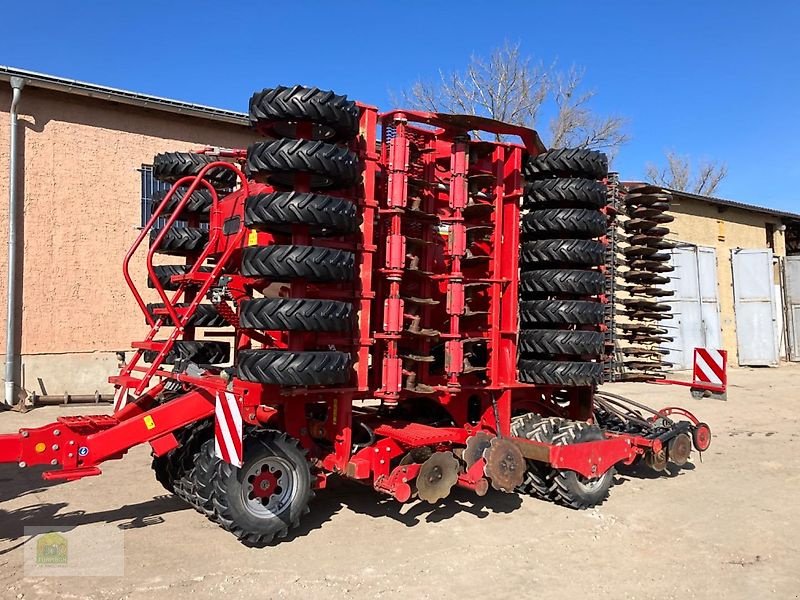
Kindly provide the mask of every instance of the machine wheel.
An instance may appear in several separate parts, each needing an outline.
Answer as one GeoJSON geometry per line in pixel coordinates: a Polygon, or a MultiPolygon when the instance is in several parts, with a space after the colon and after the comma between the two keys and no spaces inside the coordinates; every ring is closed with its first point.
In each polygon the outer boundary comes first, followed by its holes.
{"type": "MultiPolygon", "coordinates": [[[[550,491],[550,496],[554,502],[576,509],[583,509],[599,505],[607,498],[616,470],[612,467],[597,478],[589,479],[573,471],[554,469],[550,491]]],[[[603,440],[603,433],[597,426],[584,423],[569,421],[562,421],[557,429],[551,443],[558,445],[563,445],[603,440]]]]}
{"type": "Polygon", "coordinates": [[[548,269],[529,271],[521,273],[519,285],[520,292],[524,295],[529,294],[543,294],[548,295],[559,294],[572,294],[582,296],[590,296],[600,294],[604,291],[605,277],[601,272],[592,270],[548,269]]]}
{"type": "Polygon", "coordinates": [[[299,351],[277,350],[241,350],[238,354],[236,369],[237,377],[243,380],[283,386],[339,385],[349,381],[352,373],[350,353],[335,351],[299,351]]]}
{"type": "Polygon", "coordinates": [[[605,206],[608,201],[606,186],[598,181],[586,179],[558,178],[533,181],[526,183],[523,201],[524,206],[531,209],[536,209],[548,207],[556,207],[583,206],[598,208],[605,206]]]}
{"type": "Polygon", "coordinates": [[[550,323],[551,324],[599,324],[603,322],[605,313],[604,304],[599,302],[568,300],[533,300],[519,302],[519,318],[522,325],[550,323]]]}
{"type": "Polygon", "coordinates": [[[299,447],[297,442],[281,432],[265,431],[245,438],[243,467],[237,468],[224,461],[219,461],[214,478],[213,502],[217,521],[240,540],[251,545],[261,546],[269,543],[275,538],[287,537],[289,529],[297,526],[301,517],[309,511],[308,505],[313,496],[311,471],[304,452],[299,447]]]}
{"type": "Polygon", "coordinates": [[[324,282],[350,281],[354,276],[355,258],[353,253],[342,250],[319,247],[292,245],[272,245],[268,246],[245,248],[242,255],[241,274],[250,277],[262,277],[280,281],[303,278],[309,281],[324,282]]]}
{"type": "MultiPolygon", "coordinates": [[[[196,308],[195,312],[186,326],[201,327],[211,328],[212,327],[225,327],[230,324],[220,315],[212,304],[199,304],[196,308]]],[[[164,304],[160,303],[147,304],[147,309],[149,313],[154,319],[163,318],[163,325],[170,326],[174,325],[169,315],[153,315],[154,310],[164,308],[164,304]]],[[[187,308],[190,303],[180,303],[175,306],[179,308],[187,308]]]]}
{"type": "Polygon", "coordinates": [[[360,176],[360,170],[357,156],[349,150],[340,146],[319,141],[282,139],[256,143],[249,146],[247,154],[248,175],[259,181],[289,188],[294,188],[297,174],[306,174],[310,176],[310,188],[315,189],[331,187],[345,188],[354,185],[360,176]]]}
{"type": "Polygon", "coordinates": [[[307,299],[264,298],[246,301],[241,304],[239,316],[241,328],[249,329],[294,331],[307,331],[330,332],[347,331],[352,328],[352,304],[329,300],[307,299]]]}
{"type": "Polygon", "coordinates": [[[308,193],[286,192],[259,194],[248,197],[245,204],[245,226],[253,228],[289,233],[292,225],[310,225],[310,234],[318,236],[350,234],[357,230],[359,224],[356,205],[349,200],[327,195],[308,193]]]}
{"type": "MultiPolygon", "coordinates": [[[[178,360],[187,360],[195,363],[199,365],[211,365],[224,363],[229,360],[230,345],[226,342],[210,341],[199,341],[177,340],[166,355],[163,364],[172,365],[178,360]]],[[[142,357],[145,362],[153,362],[159,352],[153,350],[146,350],[142,357]]]]}
{"type": "MultiPolygon", "coordinates": [[[[207,164],[220,161],[217,157],[201,154],[185,152],[169,152],[156,155],[153,160],[153,176],[156,180],[173,183],[184,177],[197,175],[207,164]]],[[[238,178],[235,172],[227,168],[220,167],[209,170],[206,174],[206,178],[214,187],[231,188],[237,184],[238,178]]]]}
{"type": "MultiPolygon", "coordinates": [[[[191,268],[189,265],[158,265],[153,268],[158,281],[164,290],[169,291],[177,290],[180,284],[171,282],[171,278],[174,276],[186,275],[191,268]]],[[[147,285],[151,288],[155,287],[149,275],[147,285]]],[[[207,267],[201,267],[200,271],[208,273],[212,270],[207,267]]]]}
{"type": "Polygon", "coordinates": [[[296,129],[297,121],[314,123],[313,139],[333,140],[347,140],[357,135],[359,128],[359,110],[355,102],[348,100],[346,96],[338,95],[331,91],[324,91],[317,88],[279,86],[254,93],[250,100],[249,107],[250,119],[260,133],[280,137],[297,138],[296,129]]]}
{"type": "Polygon", "coordinates": [[[180,495],[180,481],[190,467],[193,453],[191,446],[198,430],[202,430],[210,425],[210,421],[204,421],[183,428],[173,432],[180,446],[161,456],[153,456],[151,466],[159,483],[170,493],[180,495]]]}
{"type": "MultiPolygon", "coordinates": [[[[546,419],[535,413],[528,413],[511,418],[511,435],[542,443],[552,443],[555,428],[561,419],[552,418],[546,419]]],[[[523,483],[518,489],[522,492],[544,499],[549,499],[552,475],[552,469],[547,465],[538,461],[526,460],[527,469],[523,483]]]]}
{"type": "Polygon", "coordinates": [[[187,477],[190,482],[192,490],[191,503],[199,512],[210,518],[214,518],[213,488],[214,490],[213,480],[220,461],[215,454],[215,439],[204,440],[194,458],[194,463],[187,477]]]}
{"type": "MultiPolygon", "coordinates": [[[[205,247],[208,242],[208,232],[198,228],[188,227],[179,227],[173,226],[168,230],[156,251],[157,253],[172,255],[184,255],[199,252],[205,247]]],[[[161,231],[161,229],[152,229],[150,236],[150,246],[152,247],[161,231]]]]}
{"type": "Polygon", "coordinates": [[[603,364],[598,362],[579,362],[520,359],[518,363],[518,371],[519,381],[526,383],[571,386],[589,386],[601,383],[603,375],[603,364]]]}
{"type": "Polygon", "coordinates": [[[599,210],[580,208],[549,208],[530,212],[522,218],[521,229],[522,234],[528,239],[543,238],[574,238],[587,239],[597,237],[605,234],[607,230],[607,219],[599,210]]]}
{"type": "Polygon", "coordinates": [[[523,271],[557,265],[566,267],[570,265],[581,266],[594,266],[603,264],[605,257],[605,246],[602,242],[594,240],[560,240],[540,240],[523,243],[520,258],[520,266],[523,271]]]}
{"type": "Polygon", "coordinates": [[[608,160],[605,154],[597,151],[582,149],[552,149],[530,158],[523,167],[523,176],[527,179],[542,179],[552,177],[569,177],[595,179],[604,179],[608,173],[608,160]]]}
{"type": "Polygon", "coordinates": [[[525,354],[548,355],[599,356],[603,354],[604,346],[604,336],[602,332],[571,330],[567,331],[543,329],[524,329],[519,332],[519,352],[525,354]]]}
{"type": "MultiPolygon", "coordinates": [[[[211,192],[207,189],[204,188],[195,190],[183,208],[182,214],[191,213],[196,215],[205,216],[205,221],[213,202],[211,192]]],[[[180,187],[175,192],[170,199],[161,214],[163,216],[167,216],[173,213],[175,209],[185,196],[188,187],[180,187]]],[[[155,213],[157,208],[163,203],[164,199],[170,190],[158,190],[153,193],[151,204],[151,213],[155,213]]]]}

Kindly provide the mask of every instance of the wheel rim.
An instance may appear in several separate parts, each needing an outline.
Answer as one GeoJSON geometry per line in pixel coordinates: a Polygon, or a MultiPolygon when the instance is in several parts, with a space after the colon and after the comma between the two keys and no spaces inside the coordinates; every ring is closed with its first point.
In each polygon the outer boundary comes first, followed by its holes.
{"type": "Polygon", "coordinates": [[[242,498],[245,509],[251,514],[259,518],[276,516],[292,503],[297,493],[296,479],[292,465],[288,460],[274,456],[269,456],[261,459],[252,464],[246,472],[244,476],[242,488],[242,498]]]}

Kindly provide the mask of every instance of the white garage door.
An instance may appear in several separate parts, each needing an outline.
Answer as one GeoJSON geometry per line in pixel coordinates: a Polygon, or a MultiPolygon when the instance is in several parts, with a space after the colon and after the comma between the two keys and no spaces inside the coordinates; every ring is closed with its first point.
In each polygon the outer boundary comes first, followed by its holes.
{"type": "Polygon", "coordinates": [[[773,366],[778,364],[779,358],[778,340],[776,323],[777,319],[774,291],[773,258],[772,250],[766,249],[738,249],[731,251],[733,272],[734,304],[739,364],[750,366],[773,366]]]}
{"type": "Polygon", "coordinates": [[[786,300],[788,320],[787,325],[789,357],[790,361],[800,361],[800,256],[789,256],[785,260],[786,300]]]}

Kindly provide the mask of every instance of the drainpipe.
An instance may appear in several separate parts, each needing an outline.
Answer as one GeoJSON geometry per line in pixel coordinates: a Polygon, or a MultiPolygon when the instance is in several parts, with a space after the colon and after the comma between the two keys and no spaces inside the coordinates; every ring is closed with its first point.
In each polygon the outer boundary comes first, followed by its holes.
{"type": "Polygon", "coordinates": [[[8,265],[6,339],[5,376],[5,403],[10,406],[15,405],[16,368],[19,351],[17,344],[18,333],[16,325],[16,303],[17,227],[17,219],[19,211],[17,188],[17,156],[18,152],[17,117],[17,108],[25,80],[19,77],[10,77],[10,83],[12,90],[12,98],[10,110],[10,143],[9,166],[9,192],[8,265]]]}

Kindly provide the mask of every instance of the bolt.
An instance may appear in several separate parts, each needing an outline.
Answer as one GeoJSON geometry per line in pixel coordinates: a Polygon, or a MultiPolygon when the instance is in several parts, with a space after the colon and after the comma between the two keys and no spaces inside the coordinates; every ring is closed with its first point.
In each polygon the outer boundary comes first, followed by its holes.
{"type": "Polygon", "coordinates": [[[378,462],[380,462],[380,464],[385,464],[385,460],[382,459],[378,462]]]}
{"type": "Polygon", "coordinates": [[[23,438],[27,438],[29,436],[29,432],[26,430],[21,430],[21,435],[23,438]]]}
{"type": "Polygon", "coordinates": [[[59,445],[57,444],[53,444],[52,446],[52,450],[55,451],[59,450],[59,445]]]}
{"type": "Polygon", "coordinates": [[[25,468],[27,466],[26,462],[22,461],[18,463],[20,468],[25,468]]]}
{"type": "Polygon", "coordinates": [[[55,459],[51,460],[50,464],[53,465],[57,465],[58,463],[59,462],[55,459]]]}
{"type": "Polygon", "coordinates": [[[69,440],[68,444],[70,445],[74,445],[75,443],[75,441],[73,440],[69,440]]]}
{"type": "Polygon", "coordinates": [[[75,455],[74,454],[70,452],[69,454],[68,452],[68,457],[71,458],[75,455]]]}
{"type": "Polygon", "coordinates": [[[61,432],[60,431],[59,429],[55,429],[53,432],[54,437],[55,436],[59,436],[61,432]]]}

